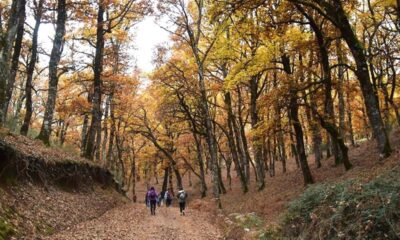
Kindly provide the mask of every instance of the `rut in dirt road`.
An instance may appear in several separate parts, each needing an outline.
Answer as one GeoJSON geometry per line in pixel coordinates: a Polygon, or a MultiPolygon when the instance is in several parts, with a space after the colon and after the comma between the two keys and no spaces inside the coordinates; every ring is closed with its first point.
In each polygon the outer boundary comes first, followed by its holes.
{"type": "Polygon", "coordinates": [[[222,239],[220,231],[216,226],[210,223],[206,213],[200,212],[196,210],[188,209],[185,216],[180,216],[179,209],[174,207],[168,208],[163,207],[158,208],[155,216],[151,216],[149,211],[144,205],[134,204],[129,204],[110,210],[102,216],[93,220],[81,223],[69,229],[51,236],[45,239],[64,239],[97,240],[114,239],[128,240],[158,239],[162,240],[169,239],[179,240],[188,239],[197,240],[222,239]]]}

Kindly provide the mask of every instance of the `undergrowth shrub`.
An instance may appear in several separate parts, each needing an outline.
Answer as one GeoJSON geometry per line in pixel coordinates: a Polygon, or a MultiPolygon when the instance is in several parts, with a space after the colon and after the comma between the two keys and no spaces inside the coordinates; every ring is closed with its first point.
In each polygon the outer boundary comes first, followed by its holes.
{"type": "Polygon", "coordinates": [[[290,203],[287,211],[282,217],[280,230],[283,237],[294,239],[400,239],[400,202],[399,198],[400,190],[400,168],[398,167],[385,174],[367,183],[363,183],[358,180],[348,180],[340,183],[332,184],[321,184],[310,187],[297,199],[290,203]]]}

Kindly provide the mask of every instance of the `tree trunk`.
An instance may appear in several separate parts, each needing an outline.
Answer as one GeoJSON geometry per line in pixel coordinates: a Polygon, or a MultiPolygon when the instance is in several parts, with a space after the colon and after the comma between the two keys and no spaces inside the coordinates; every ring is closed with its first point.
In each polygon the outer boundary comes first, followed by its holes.
{"type": "Polygon", "coordinates": [[[364,98],[364,101],[368,118],[373,130],[374,136],[377,142],[378,148],[382,157],[385,158],[391,155],[391,149],[389,139],[385,130],[384,124],[380,113],[379,102],[370,80],[367,61],[364,48],[352,28],[347,17],[340,0],[334,0],[334,10],[330,8],[328,13],[335,19],[337,29],[341,30],[342,35],[351,51],[357,66],[356,72],[355,73],[359,81],[364,98]]]}
{"type": "Polygon", "coordinates": [[[200,181],[201,183],[200,188],[201,196],[202,198],[206,196],[207,191],[207,187],[205,177],[204,165],[203,154],[203,150],[201,142],[199,136],[195,133],[193,133],[194,139],[195,139],[196,147],[197,158],[199,166],[200,172],[200,181]]]}
{"type": "Polygon", "coordinates": [[[172,196],[176,195],[174,194],[173,179],[172,169],[171,164],[168,168],[169,182],[169,186],[170,192],[172,195],[172,196]]]}
{"type": "Polygon", "coordinates": [[[15,82],[18,70],[20,53],[21,53],[22,44],[24,32],[24,27],[26,15],[26,0],[20,0],[20,6],[18,12],[18,23],[15,42],[13,54],[11,62],[11,65],[9,77],[7,84],[4,108],[4,117],[3,121],[5,122],[7,118],[8,110],[9,105],[12,97],[15,82]]]}
{"type": "Polygon", "coordinates": [[[136,191],[136,159],[135,152],[132,147],[132,159],[131,166],[132,184],[132,199],[135,204],[137,200],[136,191]]]}
{"type": "Polygon", "coordinates": [[[58,66],[60,61],[64,43],[65,27],[66,20],[67,16],[66,7],[66,0],[58,0],[57,15],[57,20],[55,34],[52,51],[50,56],[49,69],[49,84],[48,97],[46,105],[45,110],[43,121],[40,132],[37,138],[44,142],[46,145],[50,145],[51,128],[52,124],[58,89],[58,82],[59,78],[58,73],[58,66]]]}
{"type": "MultiPolygon", "coordinates": [[[[331,70],[329,60],[329,56],[327,46],[322,30],[318,27],[317,23],[314,18],[310,15],[306,13],[306,12],[300,5],[296,5],[297,9],[309,20],[309,23],[315,34],[319,49],[320,60],[322,67],[322,79],[324,83],[325,89],[325,101],[324,110],[327,117],[327,121],[330,121],[333,125],[335,122],[335,117],[333,101],[332,94],[332,83],[331,70]]],[[[335,165],[339,165],[342,162],[341,157],[342,154],[338,152],[338,146],[334,144],[334,142],[332,139],[328,142],[330,143],[329,147],[330,147],[335,158],[335,165]]],[[[332,136],[329,137],[332,138],[332,136]]]]}
{"type": "MultiPolygon", "coordinates": [[[[312,115],[311,111],[308,107],[306,110],[306,114],[307,118],[311,131],[312,138],[313,144],[313,149],[315,160],[316,169],[321,167],[322,153],[321,148],[322,138],[321,134],[320,129],[316,122],[317,119],[315,119],[314,115],[312,115]]],[[[311,106],[316,108],[315,100],[311,95],[310,100],[310,104],[311,106]]],[[[307,104],[307,99],[305,99],[305,100],[307,104]]]]}
{"type": "Polygon", "coordinates": [[[290,109],[289,113],[291,117],[293,126],[295,133],[296,141],[297,145],[296,146],[299,157],[300,166],[302,170],[303,174],[304,184],[306,185],[314,183],[313,176],[312,178],[311,172],[308,165],[307,158],[305,153],[304,142],[303,138],[304,136],[302,128],[299,120],[298,113],[297,94],[295,90],[293,91],[292,89],[292,95],[290,101],[290,109]]]}
{"type": "MultiPolygon", "coordinates": [[[[297,89],[292,88],[291,86],[290,93],[289,115],[295,132],[296,144],[297,153],[299,157],[299,161],[302,172],[303,173],[304,183],[306,185],[314,183],[313,176],[312,178],[311,172],[308,165],[307,158],[304,145],[304,136],[298,113],[299,107],[297,101],[298,96],[297,95],[297,89]]],[[[290,59],[285,53],[282,57],[282,61],[284,70],[288,76],[288,77],[293,74],[290,63],[290,59]]]]}
{"type": "Polygon", "coordinates": [[[89,159],[93,160],[96,140],[96,136],[97,135],[99,127],[101,131],[101,94],[102,83],[101,76],[103,67],[102,65],[104,45],[104,14],[105,10],[103,4],[103,0],[99,1],[97,20],[96,40],[96,50],[94,64],[94,81],[93,85],[94,87],[94,91],[92,105],[92,118],[85,150],[85,157],[89,159]]]}
{"type": "Polygon", "coordinates": [[[265,188],[264,162],[262,160],[262,142],[261,138],[258,133],[253,134],[256,131],[259,120],[257,105],[258,91],[258,82],[259,76],[252,76],[250,82],[250,109],[251,125],[253,133],[252,142],[254,161],[255,159],[258,187],[259,192],[265,188]]]}
{"type": "Polygon", "coordinates": [[[87,113],[85,113],[83,117],[83,122],[82,127],[81,138],[80,155],[82,156],[84,155],[85,145],[86,147],[87,133],[89,117],[87,113]]]}
{"type": "Polygon", "coordinates": [[[207,91],[205,86],[204,77],[204,69],[203,65],[198,56],[199,56],[197,52],[195,52],[195,56],[197,56],[198,75],[198,79],[200,88],[201,96],[201,103],[203,114],[204,112],[206,127],[206,139],[209,147],[211,166],[212,170],[213,190],[213,194],[218,208],[221,208],[220,196],[219,195],[218,172],[218,168],[217,147],[215,141],[215,137],[212,130],[213,129],[211,116],[209,110],[208,102],[207,97],[207,91]]]}
{"type": "MultiPolygon", "coordinates": [[[[247,142],[247,138],[245,132],[245,125],[243,121],[242,110],[242,106],[243,106],[242,102],[242,98],[241,93],[239,85],[237,88],[238,98],[238,106],[239,131],[242,148],[243,154],[244,168],[245,172],[246,180],[249,185],[250,181],[250,178],[251,174],[250,169],[250,165],[252,162],[249,152],[249,150],[247,142]]],[[[256,179],[257,181],[257,173],[258,172],[254,171],[256,179]]]]}
{"type": "Polygon", "coordinates": [[[115,135],[116,130],[114,108],[115,110],[115,104],[113,100],[113,89],[112,92],[110,94],[110,120],[111,118],[110,134],[108,148],[107,152],[107,156],[105,160],[107,168],[108,167],[112,166],[110,165],[113,160],[112,158],[113,156],[112,151],[113,153],[113,147],[115,135]]]}
{"type": "Polygon", "coordinates": [[[36,11],[35,22],[35,26],[33,32],[32,38],[31,57],[27,69],[27,76],[25,90],[25,96],[26,100],[25,101],[26,111],[23,124],[20,131],[22,135],[27,135],[29,128],[32,115],[33,111],[32,106],[32,81],[35,68],[35,65],[37,61],[38,34],[39,29],[41,22],[42,15],[43,9],[43,4],[44,0],[40,0],[37,7],[36,11]]]}
{"type": "MultiPolygon", "coordinates": [[[[343,66],[339,66],[338,71],[338,82],[339,80],[338,87],[338,101],[339,121],[339,126],[340,134],[341,136],[345,136],[345,109],[344,88],[344,77],[345,69],[343,66]]],[[[342,50],[341,43],[340,39],[336,39],[336,47],[338,60],[338,64],[344,64],[344,58],[342,50]]]]}
{"type": "Polygon", "coordinates": [[[168,187],[168,181],[169,171],[169,167],[168,167],[164,169],[164,174],[162,188],[162,192],[166,192],[166,191],[168,187]]]}
{"type": "Polygon", "coordinates": [[[21,0],[13,0],[11,4],[9,15],[9,20],[8,18],[6,33],[5,31],[4,36],[0,36],[0,96],[0,127],[2,127],[3,123],[5,112],[4,112],[6,100],[6,95],[7,81],[9,80],[10,72],[10,60],[13,44],[14,46],[15,37],[18,27],[18,13],[20,8],[21,0]]]}
{"type": "Polygon", "coordinates": [[[11,128],[12,131],[15,132],[19,123],[19,117],[23,104],[23,103],[25,96],[24,91],[22,90],[24,83],[24,81],[21,81],[19,88],[19,95],[15,104],[15,107],[13,107],[14,111],[12,123],[11,128]]]}
{"type": "Polygon", "coordinates": [[[103,141],[101,149],[101,157],[103,166],[106,166],[107,158],[107,152],[108,134],[108,123],[107,125],[108,116],[111,100],[110,94],[107,98],[106,102],[106,106],[104,112],[104,121],[103,128],[104,134],[103,141]]]}
{"type": "Polygon", "coordinates": [[[225,105],[227,109],[228,117],[227,121],[228,123],[228,135],[227,137],[228,143],[230,150],[237,174],[238,175],[240,180],[243,193],[249,192],[248,191],[247,181],[243,171],[241,163],[239,161],[238,153],[235,142],[234,133],[234,123],[235,121],[233,113],[231,98],[230,92],[226,92],[225,95],[224,102],[225,100],[225,105]]]}
{"type": "Polygon", "coordinates": [[[218,166],[218,176],[219,188],[220,194],[226,194],[226,192],[227,192],[223,182],[221,167],[221,163],[219,161],[218,166]]]}
{"type": "Polygon", "coordinates": [[[318,117],[322,127],[327,130],[332,137],[334,144],[336,144],[339,146],[342,153],[342,158],[345,169],[348,170],[352,168],[352,164],[349,162],[348,155],[348,149],[344,142],[343,138],[340,136],[339,131],[335,125],[330,122],[325,120],[322,116],[320,116],[315,108],[311,108],[315,116],[318,117]]]}

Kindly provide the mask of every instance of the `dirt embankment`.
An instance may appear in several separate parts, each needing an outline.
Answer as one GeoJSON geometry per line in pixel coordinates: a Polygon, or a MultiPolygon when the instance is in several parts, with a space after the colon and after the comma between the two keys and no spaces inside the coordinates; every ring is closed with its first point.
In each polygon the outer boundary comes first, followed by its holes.
{"type": "Polygon", "coordinates": [[[0,239],[40,239],[45,236],[51,235],[71,227],[81,222],[95,218],[103,214],[110,209],[122,204],[126,201],[119,186],[114,180],[110,172],[100,166],[78,157],[74,156],[56,148],[48,148],[41,143],[22,136],[14,135],[1,129],[0,134],[0,239]]]}

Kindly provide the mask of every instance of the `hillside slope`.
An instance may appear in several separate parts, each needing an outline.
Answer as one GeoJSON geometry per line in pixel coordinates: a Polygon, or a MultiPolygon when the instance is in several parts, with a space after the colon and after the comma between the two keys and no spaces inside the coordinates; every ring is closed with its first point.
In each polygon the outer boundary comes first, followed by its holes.
{"type": "Polygon", "coordinates": [[[83,221],[98,217],[108,210],[125,202],[126,201],[111,174],[100,166],[62,151],[56,148],[47,148],[41,142],[32,140],[26,137],[15,135],[3,130],[0,134],[0,239],[34,239],[49,235],[68,228],[83,221]]]}
{"type": "MultiPolygon", "coordinates": [[[[259,192],[256,189],[256,182],[251,182],[252,186],[250,192],[246,194],[242,194],[238,180],[234,177],[232,185],[232,190],[222,196],[223,214],[221,217],[227,235],[234,239],[236,235],[246,239],[255,239],[267,229],[274,228],[281,223],[282,217],[287,210],[290,202],[298,200],[301,195],[308,189],[303,186],[302,173],[294,164],[294,160],[290,160],[288,173],[282,174],[279,161],[276,163],[277,167],[276,176],[272,177],[268,176],[266,187],[263,191],[259,192]]],[[[313,163],[313,157],[309,155],[310,168],[317,183],[309,188],[317,187],[321,184],[334,184],[353,180],[363,183],[367,183],[374,180],[379,176],[389,174],[391,170],[400,165],[400,135],[397,130],[391,137],[393,153],[388,159],[380,160],[379,154],[376,149],[374,141],[367,141],[354,148],[350,148],[349,156],[353,166],[351,170],[346,172],[343,166],[333,167],[334,159],[324,159],[322,168],[317,169],[313,163]]]]}

